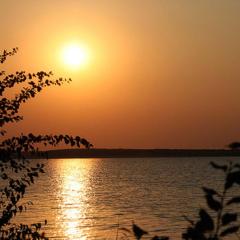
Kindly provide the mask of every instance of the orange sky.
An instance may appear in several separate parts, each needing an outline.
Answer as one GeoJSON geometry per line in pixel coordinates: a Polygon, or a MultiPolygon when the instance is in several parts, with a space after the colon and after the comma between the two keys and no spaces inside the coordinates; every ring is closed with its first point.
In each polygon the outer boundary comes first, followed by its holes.
{"type": "Polygon", "coordinates": [[[0,23],[1,35],[0,43],[2,50],[18,46],[21,50],[5,64],[0,66],[9,71],[18,70],[35,71],[39,70],[54,71],[56,76],[73,77],[73,82],[60,88],[54,87],[47,89],[23,106],[24,121],[8,127],[9,134],[30,133],[67,133],[86,137],[97,147],[162,148],[220,148],[234,140],[240,140],[240,106],[239,102],[240,80],[240,0],[204,0],[200,1],[184,0],[84,0],[43,0],[39,1],[27,0],[16,1],[12,0],[2,0],[0,4],[1,19],[0,23]],[[74,70],[65,66],[60,56],[63,46],[74,41],[87,46],[90,53],[90,59],[87,66],[74,70]]]}

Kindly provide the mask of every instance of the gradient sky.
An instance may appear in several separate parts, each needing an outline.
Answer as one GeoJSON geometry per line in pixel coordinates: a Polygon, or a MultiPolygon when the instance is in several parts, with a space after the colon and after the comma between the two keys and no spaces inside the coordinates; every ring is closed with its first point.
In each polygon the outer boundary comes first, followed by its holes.
{"type": "Polygon", "coordinates": [[[240,140],[240,106],[239,102],[240,82],[240,0],[203,0],[199,1],[187,0],[43,0],[39,1],[29,0],[0,0],[0,26],[1,32],[0,45],[3,50],[18,46],[20,52],[1,67],[9,71],[21,70],[32,71],[43,70],[47,71],[52,70],[56,76],[73,77],[73,82],[68,85],[46,89],[36,98],[30,101],[22,107],[22,113],[25,117],[24,121],[8,127],[9,135],[31,132],[36,133],[67,133],[86,137],[97,147],[160,148],[220,148],[235,140],[240,140]],[[60,55],[63,46],[73,41],[81,43],[88,47],[90,54],[90,60],[87,67],[77,70],[68,69],[62,62],[60,55]]]}

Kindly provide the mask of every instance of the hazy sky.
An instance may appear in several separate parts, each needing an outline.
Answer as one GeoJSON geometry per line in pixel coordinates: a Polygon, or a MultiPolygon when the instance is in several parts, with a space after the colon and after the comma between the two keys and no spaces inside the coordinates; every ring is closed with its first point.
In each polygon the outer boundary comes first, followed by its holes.
{"type": "Polygon", "coordinates": [[[36,98],[28,102],[22,109],[25,119],[19,123],[8,127],[10,134],[25,132],[44,133],[67,133],[86,137],[97,147],[165,148],[201,148],[222,147],[234,140],[240,140],[240,106],[239,102],[240,90],[240,0],[96,0],[20,0],[0,0],[0,26],[1,32],[0,45],[2,49],[18,46],[21,51],[1,67],[10,71],[21,70],[33,71],[42,70],[53,70],[56,76],[73,77],[73,82],[68,86],[47,88],[36,98]],[[89,63],[84,67],[73,70],[63,64],[60,54],[64,45],[73,42],[83,44],[89,51],[89,63]]]}

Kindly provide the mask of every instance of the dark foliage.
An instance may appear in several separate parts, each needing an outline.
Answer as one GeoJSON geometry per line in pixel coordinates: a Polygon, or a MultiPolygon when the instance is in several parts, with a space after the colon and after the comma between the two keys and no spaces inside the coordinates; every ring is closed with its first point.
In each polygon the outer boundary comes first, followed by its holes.
{"type": "Polygon", "coordinates": [[[236,185],[240,185],[240,168],[239,164],[234,164],[231,162],[225,165],[221,165],[211,162],[211,166],[215,169],[223,172],[225,176],[225,181],[223,189],[221,193],[220,193],[213,189],[204,187],[203,189],[208,208],[212,211],[208,211],[204,209],[200,209],[199,214],[199,218],[196,222],[190,221],[190,225],[186,231],[183,235],[183,239],[190,240],[218,240],[232,234],[237,234],[240,226],[238,220],[238,214],[229,208],[230,205],[236,204],[240,204],[240,196],[236,196],[229,198],[228,194],[230,189],[236,185]]]}
{"type": "MultiPolygon", "coordinates": [[[[232,209],[236,209],[236,205],[240,203],[240,196],[230,196],[230,190],[236,186],[240,186],[240,164],[230,162],[225,165],[221,165],[211,162],[211,166],[218,171],[222,171],[225,176],[225,179],[222,192],[218,192],[217,190],[207,187],[202,188],[204,194],[208,209],[200,208],[198,215],[198,219],[194,221],[185,216],[184,217],[190,225],[188,227],[182,235],[182,239],[187,240],[220,240],[231,235],[236,235],[236,239],[240,239],[238,233],[240,226],[238,219],[238,212],[236,212],[232,209]]],[[[122,239],[129,239],[128,234],[133,235],[137,240],[142,239],[143,235],[147,234],[149,233],[133,223],[132,226],[132,232],[125,228],[119,228],[124,234],[122,239]]],[[[155,240],[167,240],[170,238],[167,236],[153,236],[148,239],[155,240]]],[[[231,190],[231,195],[233,192],[231,190]]]]}
{"type": "Polygon", "coordinates": [[[239,150],[240,148],[240,142],[233,142],[229,144],[228,147],[233,150],[239,150]]]}
{"type": "Polygon", "coordinates": [[[145,235],[149,233],[144,230],[140,228],[140,227],[133,223],[132,226],[132,230],[137,240],[141,239],[143,235],[145,235]]]}
{"type": "MultiPolygon", "coordinates": [[[[38,152],[37,144],[41,144],[55,146],[62,142],[67,145],[79,147],[82,145],[88,149],[92,146],[87,140],[78,136],[75,137],[67,135],[38,135],[30,134],[9,138],[6,137],[6,132],[3,128],[6,124],[21,121],[24,117],[18,114],[22,104],[35,96],[46,87],[54,85],[61,85],[66,82],[67,84],[72,80],[61,78],[54,80],[50,79],[52,72],[47,73],[42,71],[35,73],[27,73],[23,71],[7,75],[4,71],[0,71],[0,133],[1,137],[0,146],[0,177],[1,181],[0,192],[0,239],[47,239],[44,234],[39,232],[42,226],[42,223],[36,223],[29,226],[25,224],[15,225],[10,222],[15,215],[24,211],[31,202],[24,203],[22,200],[28,186],[34,183],[37,177],[44,172],[44,165],[39,163],[34,166],[26,157],[30,153],[34,153],[38,152]],[[6,91],[16,86],[18,84],[23,84],[22,90],[12,98],[6,96],[6,91]]],[[[15,55],[18,49],[15,48],[11,51],[4,50],[0,55],[0,64],[4,63],[9,56],[15,55]]]]}

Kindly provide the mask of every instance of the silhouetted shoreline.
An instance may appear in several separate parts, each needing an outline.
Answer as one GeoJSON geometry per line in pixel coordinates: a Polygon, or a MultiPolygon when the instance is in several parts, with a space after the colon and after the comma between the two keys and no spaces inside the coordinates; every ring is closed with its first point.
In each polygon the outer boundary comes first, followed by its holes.
{"type": "Polygon", "coordinates": [[[63,149],[59,150],[51,150],[32,156],[34,158],[93,158],[127,158],[160,157],[225,157],[240,156],[240,151],[238,150],[211,149],[63,149]]]}

